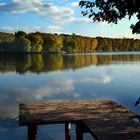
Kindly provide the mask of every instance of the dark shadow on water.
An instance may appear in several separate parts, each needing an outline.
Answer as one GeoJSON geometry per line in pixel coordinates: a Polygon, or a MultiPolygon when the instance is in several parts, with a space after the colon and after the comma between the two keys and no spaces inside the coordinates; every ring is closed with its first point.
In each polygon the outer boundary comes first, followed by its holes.
{"type": "Polygon", "coordinates": [[[138,106],[140,103],[140,96],[136,102],[135,101],[135,106],[138,106]]]}

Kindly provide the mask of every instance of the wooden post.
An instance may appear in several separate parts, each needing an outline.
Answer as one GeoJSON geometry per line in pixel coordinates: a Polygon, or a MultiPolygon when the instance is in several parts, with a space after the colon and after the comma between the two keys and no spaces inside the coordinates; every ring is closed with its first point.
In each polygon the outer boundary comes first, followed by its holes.
{"type": "Polygon", "coordinates": [[[70,135],[71,123],[65,123],[65,140],[70,140],[70,135]]]}
{"type": "Polygon", "coordinates": [[[83,122],[81,121],[77,121],[76,124],[76,140],[83,140],[83,135],[84,133],[88,133],[89,132],[87,128],[83,122]]]}
{"type": "Polygon", "coordinates": [[[37,140],[37,126],[35,125],[28,125],[28,140],[37,140]]]}
{"type": "Polygon", "coordinates": [[[83,129],[79,128],[78,124],[76,127],[76,140],[83,140],[83,132],[81,130],[83,129]]]}

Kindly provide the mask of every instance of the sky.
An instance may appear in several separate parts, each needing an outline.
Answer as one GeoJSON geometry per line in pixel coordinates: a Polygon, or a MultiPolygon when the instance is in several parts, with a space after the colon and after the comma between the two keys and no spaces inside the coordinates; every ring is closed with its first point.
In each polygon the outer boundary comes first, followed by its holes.
{"type": "Polygon", "coordinates": [[[26,32],[33,32],[40,31],[38,32],[61,33],[70,34],[74,33],[80,35],[94,37],[100,36],[102,37],[123,38],[123,37],[128,38],[136,38],[140,39],[140,34],[136,35],[137,34],[133,35],[131,31],[130,26],[132,23],[136,23],[136,17],[134,17],[130,20],[126,18],[118,22],[118,24],[108,24],[105,22],[94,22],[87,17],[83,17],[81,13],[82,9],[78,6],[78,4],[80,0],[0,0],[0,32],[8,32],[13,33],[22,30],[26,32]]]}

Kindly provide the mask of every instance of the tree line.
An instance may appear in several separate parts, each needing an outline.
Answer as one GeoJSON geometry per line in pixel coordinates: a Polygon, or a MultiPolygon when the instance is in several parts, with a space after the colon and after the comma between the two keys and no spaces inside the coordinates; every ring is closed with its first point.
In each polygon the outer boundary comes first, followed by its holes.
{"type": "Polygon", "coordinates": [[[118,38],[110,38],[98,37],[94,38],[90,37],[86,37],[74,34],[70,35],[66,34],[62,34],[58,35],[59,34],[43,33],[38,32],[34,33],[28,33],[28,34],[22,31],[19,31],[14,34],[0,32],[0,52],[3,53],[41,53],[60,52],[72,53],[91,52],[113,52],[113,51],[117,52],[122,51],[140,51],[140,40],[136,39],[118,38]]]}

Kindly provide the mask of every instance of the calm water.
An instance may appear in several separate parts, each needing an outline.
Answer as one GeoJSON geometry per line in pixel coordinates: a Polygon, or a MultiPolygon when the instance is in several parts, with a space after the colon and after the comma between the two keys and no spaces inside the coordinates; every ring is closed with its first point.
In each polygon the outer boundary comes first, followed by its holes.
{"type": "MultiPolygon", "coordinates": [[[[76,100],[83,99],[81,100],[100,99],[111,99],[123,105],[136,112],[140,113],[140,105],[136,107],[134,105],[135,101],[139,98],[140,94],[140,53],[138,54],[117,53],[109,54],[103,53],[105,54],[93,54],[61,55],[57,54],[48,56],[36,55],[23,55],[19,56],[13,55],[0,55],[0,140],[16,140],[18,139],[23,140],[27,140],[27,134],[26,127],[18,127],[18,107],[19,103],[45,102],[46,101],[69,100],[76,100]]],[[[50,125],[46,126],[40,126],[38,130],[39,134],[39,140],[49,139],[47,140],[64,140],[64,125],[50,125]]],[[[73,125],[72,134],[72,139],[75,140],[74,127],[73,125]]],[[[85,138],[89,140],[92,139],[90,135],[86,135],[85,138]]]]}

